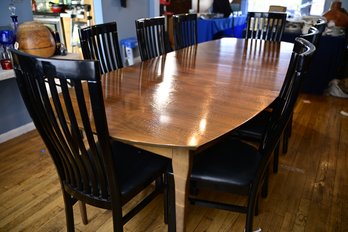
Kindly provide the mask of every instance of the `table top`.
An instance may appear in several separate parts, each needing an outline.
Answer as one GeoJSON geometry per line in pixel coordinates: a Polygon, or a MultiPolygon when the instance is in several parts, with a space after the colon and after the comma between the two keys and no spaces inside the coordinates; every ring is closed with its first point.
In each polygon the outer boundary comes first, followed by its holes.
{"type": "Polygon", "coordinates": [[[210,41],[169,53],[154,59],[135,64],[103,75],[102,79],[105,105],[110,135],[115,139],[134,144],[187,149],[194,150],[214,140],[231,131],[257,114],[268,106],[278,95],[287,70],[291,55],[293,44],[284,42],[273,42],[227,38],[219,40],[210,41]]]}

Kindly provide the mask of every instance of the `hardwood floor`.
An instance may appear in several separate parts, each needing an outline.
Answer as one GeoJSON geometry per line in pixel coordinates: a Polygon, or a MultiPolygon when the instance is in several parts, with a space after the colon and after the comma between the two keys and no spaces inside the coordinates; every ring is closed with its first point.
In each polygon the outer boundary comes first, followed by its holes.
{"type": "MultiPolygon", "coordinates": [[[[255,218],[255,226],[260,227],[266,232],[291,231],[327,232],[328,231],[340,232],[348,231],[348,117],[340,114],[341,110],[348,112],[348,99],[321,96],[301,95],[294,116],[293,132],[290,140],[288,154],[280,156],[280,168],[278,174],[271,174],[269,197],[260,200],[260,215],[255,218]]],[[[0,231],[65,231],[65,221],[64,206],[59,183],[54,166],[43,143],[36,131],[34,131],[1,144],[0,145],[0,231]]],[[[189,211],[187,231],[209,231],[214,232],[243,231],[245,215],[195,206],[190,206],[189,211]]],[[[167,231],[167,227],[163,221],[163,202],[160,195],[147,207],[125,225],[125,231],[167,231]]],[[[76,231],[112,231],[111,212],[87,206],[89,225],[83,225],[79,214],[78,203],[74,208],[76,231]]],[[[245,201],[242,197],[224,195],[223,198],[235,201],[245,201]]]]}

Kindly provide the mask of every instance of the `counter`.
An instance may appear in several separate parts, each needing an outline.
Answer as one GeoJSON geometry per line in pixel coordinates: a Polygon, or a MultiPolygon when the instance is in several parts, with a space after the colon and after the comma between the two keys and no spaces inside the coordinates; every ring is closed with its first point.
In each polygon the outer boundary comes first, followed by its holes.
{"type": "Polygon", "coordinates": [[[8,79],[14,77],[14,75],[13,70],[4,70],[0,69],[0,81],[8,79]]]}
{"type": "MultiPolygon", "coordinates": [[[[12,70],[2,70],[0,67],[0,81],[5,80],[10,78],[14,78],[14,71],[12,70]]],[[[76,53],[69,53],[65,56],[55,56],[52,58],[67,59],[82,59],[81,55],[76,53]]]]}

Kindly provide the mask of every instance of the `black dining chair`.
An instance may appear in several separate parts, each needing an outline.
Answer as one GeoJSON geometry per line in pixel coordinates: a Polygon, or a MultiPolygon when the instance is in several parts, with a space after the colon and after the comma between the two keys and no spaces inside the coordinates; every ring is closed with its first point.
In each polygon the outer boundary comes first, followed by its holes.
{"type": "MultiPolygon", "coordinates": [[[[269,114],[266,110],[256,118],[251,120],[253,121],[245,125],[241,128],[239,132],[245,137],[253,140],[254,141],[260,141],[261,136],[261,132],[265,129],[264,122],[269,118],[269,114]],[[253,123],[253,126],[249,125],[253,123]]],[[[313,26],[309,28],[307,33],[300,36],[313,44],[317,48],[319,44],[322,34],[316,27],[313,26]]],[[[293,113],[289,116],[288,122],[283,134],[282,152],[287,154],[288,146],[288,142],[292,131],[292,127],[293,113]]],[[[275,162],[274,171],[276,172],[278,168],[277,162],[275,162]]],[[[277,153],[280,151],[278,146],[275,152],[277,153]]],[[[279,157],[276,153],[274,157],[279,157]]],[[[304,78],[304,82],[307,80],[304,78]]],[[[321,21],[322,23],[326,21],[321,21]]],[[[323,25],[321,23],[320,27],[323,25]]]]}
{"type": "Polygon", "coordinates": [[[317,28],[318,29],[320,33],[324,33],[325,30],[327,26],[327,22],[328,23],[326,18],[324,17],[320,17],[317,21],[313,26],[317,28]]]}
{"type": "Polygon", "coordinates": [[[117,26],[116,22],[110,22],[108,23],[100,24],[86,27],[79,29],[79,34],[81,47],[84,59],[92,59],[99,60],[100,65],[102,73],[109,72],[123,67],[122,57],[121,56],[118,38],[117,26]]]}
{"type": "MultiPolygon", "coordinates": [[[[317,50],[322,34],[316,27],[313,26],[309,28],[307,33],[300,36],[300,37],[305,39],[313,44],[316,48],[316,50],[317,50]]],[[[282,151],[284,154],[287,153],[288,149],[288,142],[291,135],[292,130],[293,112],[292,112],[287,121],[287,125],[284,131],[283,136],[283,142],[282,151]]],[[[305,74],[304,81],[305,83],[306,79],[306,72],[305,74]]],[[[315,55],[316,54],[312,55],[315,56],[315,55]]]]}
{"type": "Polygon", "coordinates": [[[165,16],[158,16],[160,17],[146,18],[139,19],[135,21],[136,33],[137,37],[140,56],[143,61],[162,55],[166,53],[170,50],[169,46],[169,42],[167,39],[165,27],[165,16]]]}
{"type": "Polygon", "coordinates": [[[318,34],[315,46],[318,48],[321,40],[321,38],[323,34],[324,33],[327,26],[327,22],[326,18],[322,17],[317,20],[317,22],[312,26],[319,30],[319,34],[318,34]]]}
{"type": "Polygon", "coordinates": [[[317,47],[319,43],[320,38],[322,35],[322,33],[315,27],[313,26],[309,28],[307,33],[305,34],[300,35],[300,37],[301,37],[312,43],[313,45],[317,47]]]}
{"type": "Polygon", "coordinates": [[[123,225],[135,215],[163,190],[163,177],[170,163],[168,159],[159,156],[111,139],[108,130],[107,120],[104,105],[99,62],[95,61],[71,60],[40,58],[11,49],[15,74],[20,92],[30,115],[54,162],[60,181],[65,207],[67,231],[74,231],[73,205],[78,201],[97,207],[112,210],[114,231],[123,231],[123,225]],[[122,211],[122,206],[133,199],[140,192],[149,186],[153,187],[151,191],[144,199],[140,201],[125,215],[122,211]]]}
{"type": "MultiPolygon", "coordinates": [[[[312,26],[313,27],[310,27],[307,33],[300,36],[300,37],[305,39],[313,44],[316,48],[316,50],[317,50],[322,34],[316,27],[312,26]]],[[[282,151],[284,154],[287,153],[288,149],[288,142],[292,132],[293,122],[293,112],[292,112],[287,121],[287,125],[285,128],[283,135],[282,151]]],[[[305,83],[306,79],[306,72],[305,75],[304,79],[303,77],[305,83]]]]}
{"type": "MultiPolygon", "coordinates": [[[[315,27],[315,25],[309,28],[307,33],[300,36],[301,37],[312,43],[316,48],[316,51],[318,47],[322,36],[322,31],[317,28],[323,29],[321,28],[325,21],[324,19],[323,21],[321,21],[319,26],[318,27],[315,27]]],[[[284,131],[283,136],[283,142],[282,151],[283,153],[287,153],[288,147],[288,142],[292,131],[293,111],[287,121],[287,125],[284,131]]],[[[305,84],[307,80],[307,75],[305,74],[304,81],[305,84]]]]}
{"type": "MultiPolygon", "coordinates": [[[[190,195],[189,199],[192,204],[205,206],[220,209],[244,213],[246,214],[245,231],[249,232],[253,231],[253,218],[257,210],[258,197],[260,193],[263,197],[267,196],[268,180],[268,169],[271,159],[271,154],[275,148],[284,127],[284,117],[290,113],[295,104],[302,80],[302,75],[312,57],[315,47],[305,39],[297,38],[295,42],[295,46],[288,69],[286,78],[288,83],[283,89],[276,101],[274,107],[263,131],[261,141],[258,148],[243,141],[232,137],[223,138],[212,145],[205,150],[195,154],[190,177],[190,195]],[[247,199],[246,205],[236,205],[223,202],[215,197],[215,199],[209,199],[199,196],[199,192],[204,189],[211,191],[220,191],[230,193],[246,195],[247,199]]],[[[174,183],[172,175],[168,175],[166,182],[168,186],[167,198],[169,227],[170,231],[175,231],[175,203],[174,183]]]]}
{"type": "Polygon", "coordinates": [[[175,50],[190,46],[197,44],[197,14],[176,14],[172,16],[173,24],[173,28],[174,42],[175,50]]]}
{"type": "MultiPolygon", "coordinates": [[[[270,119],[274,107],[277,103],[278,99],[284,99],[288,98],[287,91],[290,88],[292,80],[288,70],[278,98],[268,108],[257,115],[236,129],[232,132],[232,136],[258,143],[262,140],[262,135],[266,129],[266,124],[270,119]]],[[[283,153],[287,153],[288,143],[288,139],[291,133],[291,126],[293,112],[293,108],[288,110],[291,112],[282,116],[283,126],[282,130],[283,134],[283,153]]],[[[277,146],[274,152],[273,170],[275,173],[278,171],[279,149],[280,137],[277,142],[277,146]]],[[[290,67],[293,64],[294,57],[299,49],[299,42],[295,42],[293,53],[290,63],[290,67]]],[[[305,77],[308,70],[308,66],[304,66],[301,71],[302,81],[303,81],[305,77]]],[[[310,61],[315,53],[316,50],[314,45],[310,43],[314,51],[312,51],[310,61]]],[[[306,41],[309,43],[306,39],[297,37],[295,41],[306,41]]],[[[292,96],[295,102],[298,96],[298,93],[292,96]]]]}
{"type": "Polygon", "coordinates": [[[246,29],[245,38],[250,39],[258,39],[274,41],[281,41],[282,36],[285,28],[287,14],[280,12],[248,12],[247,17],[247,25],[246,29]]]}

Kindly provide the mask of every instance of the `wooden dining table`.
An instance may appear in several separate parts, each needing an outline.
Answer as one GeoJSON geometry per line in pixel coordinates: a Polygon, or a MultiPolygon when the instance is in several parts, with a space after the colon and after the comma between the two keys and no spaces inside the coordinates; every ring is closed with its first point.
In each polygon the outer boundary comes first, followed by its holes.
{"type": "Polygon", "coordinates": [[[210,146],[236,128],[253,117],[268,106],[278,95],[288,67],[293,47],[292,43],[230,38],[206,42],[179,50],[171,52],[153,59],[145,61],[107,73],[102,76],[103,91],[110,136],[115,139],[171,159],[175,183],[176,213],[176,231],[185,231],[188,193],[188,181],[194,155],[210,146]]]}

